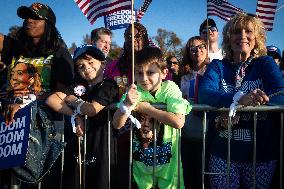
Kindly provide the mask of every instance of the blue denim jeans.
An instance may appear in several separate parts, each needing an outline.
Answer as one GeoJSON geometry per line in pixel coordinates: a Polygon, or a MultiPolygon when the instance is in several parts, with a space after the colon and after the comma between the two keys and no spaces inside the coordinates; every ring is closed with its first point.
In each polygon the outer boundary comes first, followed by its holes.
{"type": "Polygon", "coordinates": [[[13,172],[18,179],[24,182],[31,183],[37,183],[41,181],[46,174],[50,169],[64,148],[65,144],[59,141],[54,139],[56,133],[50,112],[51,110],[45,106],[43,102],[35,101],[31,103],[32,109],[31,121],[31,125],[29,137],[29,143],[25,164],[24,166],[16,167],[12,168],[13,172]]]}

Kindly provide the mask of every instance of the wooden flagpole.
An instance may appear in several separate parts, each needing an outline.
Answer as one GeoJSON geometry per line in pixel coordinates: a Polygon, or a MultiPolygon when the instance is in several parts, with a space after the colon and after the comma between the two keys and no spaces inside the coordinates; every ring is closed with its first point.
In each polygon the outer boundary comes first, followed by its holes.
{"type": "Polygon", "coordinates": [[[284,3],[283,5],[279,7],[276,11],[276,12],[280,10],[280,9],[284,7],[284,3]]]}
{"type": "Polygon", "coordinates": [[[132,36],[131,34],[132,40],[131,38],[132,42],[132,84],[134,84],[134,34],[135,36],[134,31],[134,19],[135,15],[134,10],[134,0],[132,0],[131,7],[132,18],[131,16],[132,20],[132,25],[131,30],[132,36]]]}
{"type": "Polygon", "coordinates": [[[208,12],[207,5],[208,7],[208,2],[207,0],[206,7],[206,23],[207,35],[206,33],[207,37],[207,58],[209,58],[209,47],[210,49],[209,44],[209,27],[208,29],[209,25],[208,16],[208,12]]]}
{"type": "Polygon", "coordinates": [[[207,35],[206,33],[207,37],[207,59],[209,56],[209,49],[210,48],[209,44],[210,46],[209,41],[209,25],[208,16],[208,12],[207,14],[206,23],[207,35]]]}
{"type": "MultiPolygon", "coordinates": [[[[134,0],[131,0],[131,11],[132,17],[131,15],[132,20],[131,31],[131,38],[132,46],[131,44],[132,52],[132,84],[134,84],[134,78],[135,80],[134,73],[134,59],[135,61],[134,52],[134,35],[135,37],[134,28],[134,20],[135,16],[134,9],[134,0]]],[[[129,189],[133,188],[132,187],[132,158],[133,148],[132,150],[133,142],[132,140],[133,136],[133,125],[131,122],[130,127],[130,139],[129,144],[130,142],[129,157],[129,189]]]]}

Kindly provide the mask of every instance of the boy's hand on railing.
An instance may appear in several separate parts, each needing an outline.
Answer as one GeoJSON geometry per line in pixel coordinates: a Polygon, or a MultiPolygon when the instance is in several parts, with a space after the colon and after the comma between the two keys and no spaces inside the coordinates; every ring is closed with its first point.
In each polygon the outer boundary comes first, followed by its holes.
{"type": "Polygon", "coordinates": [[[133,106],[137,103],[139,95],[138,96],[137,86],[134,84],[132,84],[128,89],[126,98],[124,102],[125,105],[129,108],[133,106]]]}
{"type": "Polygon", "coordinates": [[[256,89],[251,92],[242,96],[238,102],[239,105],[250,106],[255,106],[265,104],[269,102],[269,98],[266,94],[266,93],[259,89],[256,89]]]}

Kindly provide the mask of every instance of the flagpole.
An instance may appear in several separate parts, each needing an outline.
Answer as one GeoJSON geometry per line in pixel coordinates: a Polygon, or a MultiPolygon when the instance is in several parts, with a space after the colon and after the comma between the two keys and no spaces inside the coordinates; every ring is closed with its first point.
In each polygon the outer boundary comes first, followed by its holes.
{"type": "Polygon", "coordinates": [[[206,33],[207,37],[207,59],[209,56],[209,47],[210,49],[209,44],[209,26],[208,15],[207,13],[206,25],[207,31],[207,35],[206,33]]]}
{"type": "MultiPolygon", "coordinates": [[[[132,17],[131,15],[132,20],[131,31],[132,49],[132,84],[134,84],[134,34],[134,19],[135,15],[134,10],[134,0],[131,0],[131,11],[132,17]]],[[[132,162],[133,144],[133,140],[132,142],[133,136],[133,125],[131,122],[130,129],[130,137],[129,145],[130,143],[129,156],[129,188],[130,189],[132,188],[132,162]]]]}
{"type": "MultiPolygon", "coordinates": [[[[208,17],[208,13],[206,10],[207,14],[206,23],[207,35],[206,33],[207,37],[207,59],[209,56],[209,47],[210,49],[209,44],[209,24],[208,17]]],[[[207,11],[207,8],[206,9],[207,11]]]]}
{"type": "Polygon", "coordinates": [[[279,7],[276,11],[276,12],[280,10],[280,9],[284,7],[284,3],[283,5],[279,7]]]}
{"type": "Polygon", "coordinates": [[[134,13],[135,15],[134,10],[134,0],[132,0],[131,6],[132,22],[131,32],[132,30],[131,34],[132,33],[131,37],[132,43],[132,84],[134,84],[134,34],[135,36],[134,31],[134,15],[135,17],[134,13]]]}

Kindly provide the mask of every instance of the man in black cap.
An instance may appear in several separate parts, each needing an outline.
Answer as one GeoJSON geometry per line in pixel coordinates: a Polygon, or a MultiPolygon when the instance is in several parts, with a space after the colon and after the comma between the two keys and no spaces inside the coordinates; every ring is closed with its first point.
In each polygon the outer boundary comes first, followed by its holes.
{"type": "Polygon", "coordinates": [[[269,46],[267,46],[267,55],[273,57],[273,58],[278,66],[280,64],[281,56],[281,50],[277,47],[273,45],[269,46]]]}
{"type": "Polygon", "coordinates": [[[199,30],[200,36],[203,40],[207,41],[208,38],[209,44],[209,53],[208,55],[211,61],[214,59],[223,59],[222,51],[223,50],[219,48],[218,43],[218,39],[219,35],[218,33],[218,29],[214,20],[210,18],[208,18],[208,28],[207,25],[207,19],[203,21],[203,22],[200,26],[199,30]],[[209,32],[208,34],[206,33],[209,32]]]}

